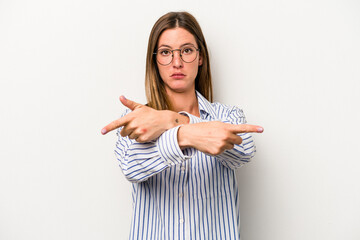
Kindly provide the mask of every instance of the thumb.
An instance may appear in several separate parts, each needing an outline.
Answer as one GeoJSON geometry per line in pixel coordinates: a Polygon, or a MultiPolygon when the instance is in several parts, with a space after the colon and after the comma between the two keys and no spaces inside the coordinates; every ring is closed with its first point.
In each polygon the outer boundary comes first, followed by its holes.
{"type": "Polygon", "coordinates": [[[122,104],[127,107],[131,110],[133,111],[134,110],[137,108],[142,106],[142,104],[137,103],[131,100],[125,98],[125,96],[121,95],[123,96],[119,96],[121,97],[119,98],[122,104]]]}

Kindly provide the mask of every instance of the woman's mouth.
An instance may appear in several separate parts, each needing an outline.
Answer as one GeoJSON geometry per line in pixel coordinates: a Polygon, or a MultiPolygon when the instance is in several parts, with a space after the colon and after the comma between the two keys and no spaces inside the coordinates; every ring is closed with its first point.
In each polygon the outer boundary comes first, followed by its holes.
{"type": "Polygon", "coordinates": [[[181,73],[175,73],[171,75],[172,78],[177,79],[181,79],[185,77],[185,75],[181,73]]]}

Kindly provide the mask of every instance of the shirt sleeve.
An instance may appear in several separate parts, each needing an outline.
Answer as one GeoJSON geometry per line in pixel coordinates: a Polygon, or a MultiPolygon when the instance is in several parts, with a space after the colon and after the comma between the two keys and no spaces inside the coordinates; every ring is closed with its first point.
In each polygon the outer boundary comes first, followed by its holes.
{"type": "MultiPolygon", "coordinates": [[[[235,169],[239,168],[245,164],[249,162],[256,152],[256,149],[252,135],[249,133],[243,133],[239,134],[243,141],[240,145],[235,144],[233,149],[227,150],[220,154],[215,156],[217,160],[221,162],[224,166],[231,169],[235,169]]],[[[246,119],[242,109],[236,107],[232,107],[223,111],[222,117],[215,121],[221,121],[225,123],[236,124],[246,124],[246,119]],[[226,112],[226,114],[223,113],[226,112]]],[[[193,123],[206,122],[209,120],[204,120],[185,112],[180,113],[188,116],[190,120],[190,124],[193,123]]]]}
{"type": "MultiPolygon", "coordinates": [[[[150,177],[163,171],[173,165],[180,164],[187,159],[192,157],[195,152],[194,150],[188,149],[182,151],[178,144],[177,133],[180,126],[170,129],[162,134],[158,139],[150,142],[142,143],[137,142],[134,140],[127,137],[122,137],[120,133],[122,127],[117,130],[117,136],[118,138],[116,143],[115,154],[119,163],[119,165],[126,178],[131,182],[141,182],[146,180],[150,177]]],[[[127,110],[122,116],[124,116],[131,111],[127,110]]]]}

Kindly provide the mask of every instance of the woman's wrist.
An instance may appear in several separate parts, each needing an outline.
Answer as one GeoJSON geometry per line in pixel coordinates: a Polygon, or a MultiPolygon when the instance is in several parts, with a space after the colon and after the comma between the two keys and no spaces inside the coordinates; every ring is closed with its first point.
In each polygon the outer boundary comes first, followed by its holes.
{"type": "Polygon", "coordinates": [[[178,136],[177,134],[178,140],[178,144],[180,148],[180,149],[184,149],[188,147],[191,147],[191,143],[189,141],[189,134],[191,134],[191,132],[189,132],[189,130],[191,127],[191,125],[189,124],[181,126],[178,130],[178,136]]]}
{"type": "Polygon", "coordinates": [[[165,118],[163,118],[167,120],[167,129],[170,129],[177,126],[181,125],[188,124],[190,120],[189,121],[189,117],[186,116],[169,110],[165,110],[167,117],[165,118]]]}

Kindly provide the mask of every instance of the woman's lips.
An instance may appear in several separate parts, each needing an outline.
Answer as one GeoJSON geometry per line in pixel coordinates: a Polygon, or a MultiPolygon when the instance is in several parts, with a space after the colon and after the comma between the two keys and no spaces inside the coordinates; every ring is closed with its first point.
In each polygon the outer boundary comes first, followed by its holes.
{"type": "Polygon", "coordinates": [[[185,75],[180,73],[174,73],[176,74],[172,74],[171,77],[175,79],[181,79],[185,77],[185,75]]]}

